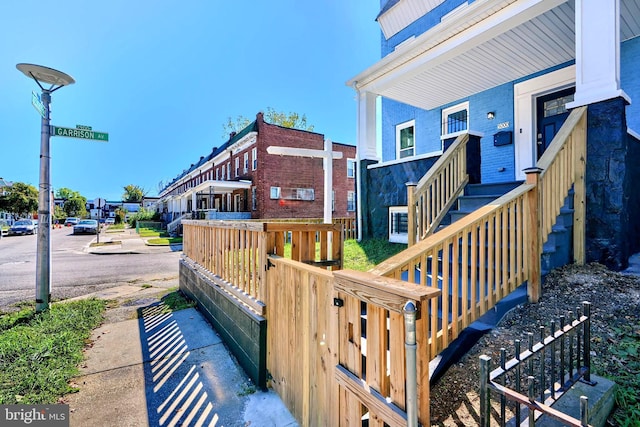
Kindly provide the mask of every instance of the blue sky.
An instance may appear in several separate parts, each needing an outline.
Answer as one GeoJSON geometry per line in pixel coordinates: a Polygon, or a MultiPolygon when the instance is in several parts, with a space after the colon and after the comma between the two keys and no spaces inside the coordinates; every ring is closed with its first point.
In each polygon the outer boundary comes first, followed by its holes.
{"type": "Polygon", "coordinates": [[[54,189],[68,187],[91,200],[98,197],[119,201],[126,184],[140,185],[150,195],[157,195],[159,181],[172,179],[182,170],[223,142],[223,125],[229,117],[243,116],[253,119],[258,111],[271,107],[278,111],[304,113],[315,131],[336,142],[355,144],[356,128],[355,92],[344,83],[377,61],[380,50],[380,31],[375,19],[379,9],[379,0],[327,0],[311,2],[289,0],[259,1],[255,0],[111,1],[59,0],[52,2],[25,0],[5,2],[0,19],[0,177],[13,181],[39,185],[40,116],[31,104],[31,91],[40,92],[36,84],[17,70],[15,64],[24,62],[47,66],[70,74],[77,82],[52,93],[51,125],[66,127],[86,125],[109,134],[109,143],[59,137],[51,138],[51,183],[54,189]]]}

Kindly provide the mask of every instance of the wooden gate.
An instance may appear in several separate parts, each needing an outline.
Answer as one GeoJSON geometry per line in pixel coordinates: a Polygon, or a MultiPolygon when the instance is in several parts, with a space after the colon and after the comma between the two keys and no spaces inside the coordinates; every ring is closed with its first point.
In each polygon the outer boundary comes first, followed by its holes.
{"type": "Polygon", "coordinates": [[[334,288],[338,294],[333,304],[339,306],[338,325],[338,364],[335,370],[335,378],[340,387],[339,396],[340,426],[361,426],[363,420],[367,419],[370,426],[407,426],[406,401],[407,381],[417,381],[417,407],[418,419],[423,426],[429,423],[429,392],[428,299],[436,297],[441,293],[438,289],[421,286],[386,277],[375,276],[369,273],[350,271],[334,272],[334,288]],[[416,322],[417,378],[407,378],[407,373],[412,371],[406,367],[404,307],[408,301],[414,302],[420,314],[416,322]]]}

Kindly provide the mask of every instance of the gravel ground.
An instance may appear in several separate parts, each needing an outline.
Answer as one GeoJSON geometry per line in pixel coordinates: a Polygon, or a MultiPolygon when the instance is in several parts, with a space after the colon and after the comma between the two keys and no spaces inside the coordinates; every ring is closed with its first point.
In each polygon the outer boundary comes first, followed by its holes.
{"type": "MultiPolygon", "coordinates": [[[[558,322],[559,317],[581,305],[581,301],[589,301],[592,305],[591,338],[592,371],[599,375],[603,372],[610,372],[621,364],[612,351],[619,339],[616,335],[617,325],[632,324],[635,331],[639,331],[638,339],[640,347],[640,278],[610,271],[598,263],[585,266],[568,265],[549,274],[543,286],[542,297],[539,303],[520,306],[508,313],[496,328],[487,334],[457,363],[449,369],[431,390],[431,424],[438,426],[470,426],[479,425],[479,356],[483,354],[490,356],[495,366],[500,356],[500,348],[507,348],[507,358],[512,358],[513,341],[518,338],[525,344],[527,332],[536,332],[541,325],[548,327],[551,320],[558,322]]],[[[616,426],[613,415],[609,417],[608,425],[616,426]]]]}

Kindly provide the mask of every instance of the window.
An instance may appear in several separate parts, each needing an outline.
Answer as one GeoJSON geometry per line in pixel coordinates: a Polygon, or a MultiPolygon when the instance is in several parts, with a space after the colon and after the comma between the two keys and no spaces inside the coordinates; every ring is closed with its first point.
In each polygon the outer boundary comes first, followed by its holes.
{"type": "Polygon", "coordinates": [[[335,190],[332,190],[332,211],[335,211],[335,190]]]}
{"type": "Polygon", "coordinates": [[[280,187],[271,187],[270,190],[270,198],[273,199],[279,199],[280,197],[280,187]]]}
{"type": "Polygon", "coordinates": [[[215,179],[218,180],[219,180],[219,168],[216,168],[215,179]]]}
{"type": "Polygon", "coordinates": [[[223,165],[222,168],[222,178],[224,181],[225,177],[225,165],[223,165]]]}
{"type": "Polygon", "coordinates": [[[254,185],[251,190],[252,190],[252,210],[257,210],[257,189],[254,185]]]}
{"type": "Polygon", "coordinates": [[[238,177],[240,174],[240,161],[239,157],[236,157],[235,160],[235,177],[238,177]]]}
{"type": "Polygon", "coordinates": [[[396,126],[396,134],[397,154],[397,158],[400,159],[416,155],[415,154],[415,119],[396,126]]]}
{"type": "MultiPolygon", "coordinates": [[[[228,162],[227,165],[227,180],[230,180],[231,178],[231,162],[228,162]]],[[[230,201],[230,196],[229,199],[230,201]]]]}
{"type": "Polygon", "coordinates": [[[350,178],[355,178],[355,171],[356,163],[355,159],[349,159],[348,157],[347,162],[347,177],[350,178]]]}
{"type": "Polygon", "coordinates": [[[442,128],[441,132],[442,136],[453,136],[465,132],[469,129],[469,102],[465,102],[442,110],[442,128]]]}
{"type": "Polygon", "coordinates": [[[252,151],[252,170],[256,170],[257,168],[257,148],[253,148],[252,151]]]}
{"type": "Polygon", "coordinates": [[[347,196],[347,211],[355,211],[356,209],[356,203],[355,192],[353,191],[348,191],[347,196]]]}
{"type": "Polygon", "coordinates": [[[244,174],[247,174],[249,169],[249,154],[250,153],[246,152],[244,154],[244,174]]]}
{"type": "Polygon", "coordinates": [[[408,213],[406,206],[397,206],[395,207],[389,207],[389,241],[393,243],[408,243],[408,213]]]}

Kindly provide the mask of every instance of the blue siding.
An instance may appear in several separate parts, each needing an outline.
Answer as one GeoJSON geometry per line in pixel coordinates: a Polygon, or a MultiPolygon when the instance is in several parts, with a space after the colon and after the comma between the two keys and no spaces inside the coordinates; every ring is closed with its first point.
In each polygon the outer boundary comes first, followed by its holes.
{"type": "Polygon", "coordinates": [[[440,137],[442,109],[469,100],[469,130],[484,133],[481,143],[482,163],[482,182],[503,182],[515,179],[514,160],[514,145],[493,147],[493,135],[498,132],[497,125],[504,122],[509,122],[509,127],[501,130],[513,131],[513,84],[509,83],[480,93],[433,110],[425,110],[387,99],[382,100],[382,153],[383,161],[396,160],[395,131],[396,125],[415,119],[416,125],[416,155],[428,153],[443,149],[440,137]],[[488,120],[486,116],[489,111],[495,112],[494,120],[488,120]],[[504,167],[504,171],[498,171],[504,167]]]}
{"type": "Polygon", "coordinates": [[[640,132],[640,71],[638,70],[640,66],[640,37],[634,38],[621,44],[621,87],[631,99],[632,103],[626,109],[626,114],[628,127],[636,132],[640,132]]]}

